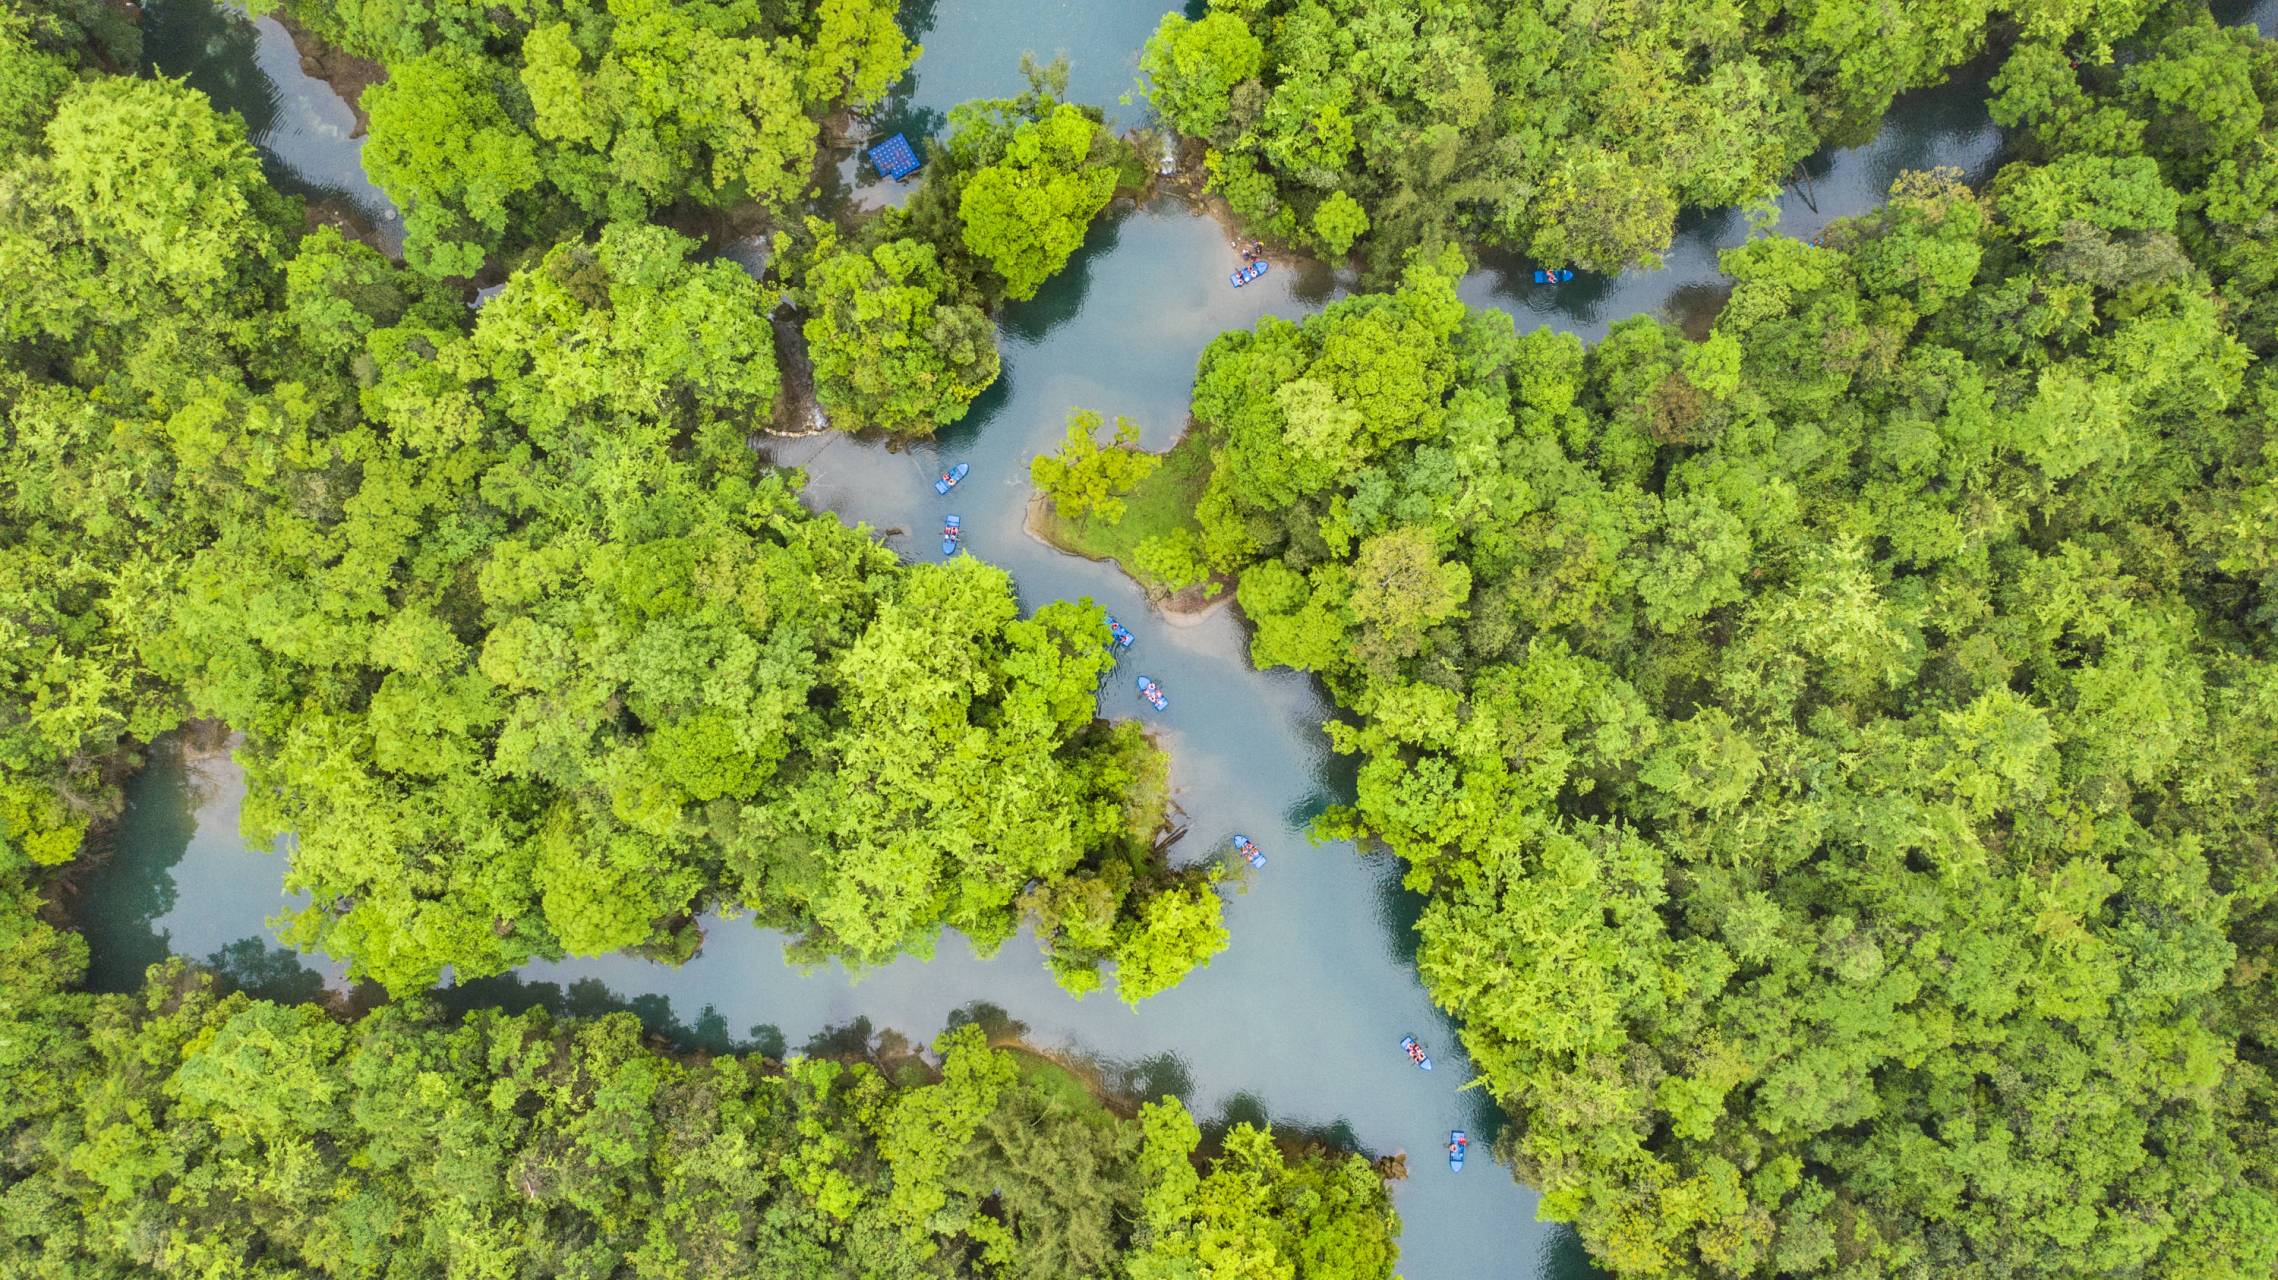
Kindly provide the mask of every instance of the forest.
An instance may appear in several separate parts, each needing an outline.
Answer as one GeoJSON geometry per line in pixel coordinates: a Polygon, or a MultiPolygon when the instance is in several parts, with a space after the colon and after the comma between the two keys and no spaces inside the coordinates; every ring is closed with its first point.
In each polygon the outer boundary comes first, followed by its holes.
{"type": "Polygon", "coordinates": [[[1233,577],[1257,664],[1317,672],[1346,714],[1326,730],[1360,764],[1356,803],[1324,818],[1321,832],[1389,846],[1424,895],[1418,968],[1517,1126],[1509,1155],[1609,1270],[1634,1275],[2266,1275],[2278,1257],[2272,944],[2278,928],[2278,648],[2273,648],[2278,324],[2278,45],[2176,5],[2105,63],[2027,38],[1994,77],[1993,115],[2013,129],[2009,162],[1978,192],[1943,171],[1907,175],[1878,212],[1836,223],[1815,243],[1768,235],[1724,255],[1731,292],[1704,333],[1636,317],[1595,345],[1463,305],[1450,250],[1411,257],[1398,288],[1219,336],[1203,357],[1192,412],[1212,462],[1206,492],[1153,574],[1172,585],[1233,577]]]}
{"type": "Polygon", "coordinates": [[[630,1013],[565,1024],[541,1012],[446,1017],[422,998],[388,1005],[346,1027],[316,1007],[251,1000],[169,960],[141,998],[0,993],[0,1015],[47,1032],[40,1056],[10,1063],[11,1087],[0,1096],[0,1131],[9,1135],[1,1240],[14,1275],[781,1277],[1101,1276],[1290,1275],[1356,1280],[1387,1275],[1396,1225],[1379,1175],[1358,1155],[1286,1154],[1265,1131],[1238,1124],[1212,1139],[1207,1160],[1195,1160],[1203,1134],[1175,1097],[1124,1115],[1101,1107],[1073,1074],[1039,1058],[991,1048],[976,1025],[943,1033],[936,1069],[921,1056],[672,1059],[649,1046],[630,1013]]]}
{"type": "MultiPolygon", "coordinates": [[[[1382,1280],[1400,1224],[1370,1161],[1237,1121],[1203,1127],[1175,1097],[1128,1106],[1066,1066],[959,1025],[934,1044],[699,1052],[646,1034],[634,1016],[446,1009],[427,989],[568,955],[690,956],[709,910],[788,932],[791,962],[869,968],[962,934],[985,952],[1030,929],[1062,987],[1143,1002],[1227,947],[1216,861],[1172,861],[1170,759],[1137,723],[1100,717],[1110,631],[1092,601],[1022,602],[1008,573],[971,555],[914,564],[823,510],[753,448],[804,372],[832,428],[910,440],[957,422],[1002,373],[995,316],[1039,291],[1150,168],[1053,65],[1024,60],[1026,92],[957,106],[906,205],[851,217],[813,199],[830,146],[918,57],[884,0],[257,2],[370,67],[368,171],[406,214],[399,262],[272,186],[239,118],[143,66],[131,12],[96,0],[0,0],[0,664],[0,1249],[24,1275],[1127,1276],[1134,1280],[1382,1280]],[[63,899],[104,845],[147,744],[199,721],[240,733],[249,839],[291,834],[285,938],[386,992],[368,1013],[256,998],[177,958],[133,993],[93,994],[63,899]],[[717,255],[729,235],[766,243],[757,275],[717,255]]],[[[1215,337],[1199,362],[1187,438],[1160,460],[1111,404],[1076,410],[1029,478],[1060,525],[1152,586],[1233,599],[1255,664],[1318,677],[1358,783],[1315,832],[1393,853],[1421,904],[1414,965],[1509,1124],[1495,1150],[1618,1276],[2268,1276],[2277,1265],[2278,667],[2278,46],[2185,0],[1750,7],[1218,2],[1166,18],[1137,65],[1239,226],[1362,268],[1363,293],[1215,337]],[[1697,327],[1633,317],[1595,344],[1465,304],[1455,286],[1480,252],[1605,268],[1654,261],[1682,208],[1760,201],[1807,152],[1871,135],[1894,96],[1976,59],[1989,69],[2005,162],[1986,183],[1922,171],[1810,242],[1768,233],[1724,254],[1727,293],[1697,327]]]]}
{"type": "Polygon", "coordinates": [[[1658,262],[1682,209],[1747,205],[1769,196],[1820,145],[1851,146],[1871,139],[1897,93],[1935,83],[1982,52],[2020,39],[2110,66],[2114,41],[2136,29],[2156,0],[1947,0],[1886,6],[1841,0],[1745,5],[1699,0],[1652,4],[1454,2],[1410,7],[1371,0],[1212,0],[1205,14],[1167,13],[1140,60],[1153,102],[1176,131],[1206,147],[1211,188],[1251,232],[1339,258],[1358,247],[1374,278],[1392,282],[1411,249],[1452,239],[1512,250],[1536,261],[1606,270],[1658,262]]]}

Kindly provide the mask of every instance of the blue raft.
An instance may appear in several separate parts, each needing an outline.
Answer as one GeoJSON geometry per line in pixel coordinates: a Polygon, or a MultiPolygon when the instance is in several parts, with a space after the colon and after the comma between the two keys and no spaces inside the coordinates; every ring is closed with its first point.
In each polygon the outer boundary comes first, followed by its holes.
{"type": "Polygon", "coordinates": [[[1571,282],[1575,276],[1571,267],[1560,267],[1552,269],[1537,268],[1532,271],[1533,282],[1538,284],[1571,282]]]}
{"type": "Polygon", "coordinates": [[[1135,636],[1112,615],[1108,615],[1105,619],[1115,647],[1119,651],[1129,649],[1135,641],[1135,636]]]}
{"type": "Polygon", "coordinates": [[[961,542],[961,528],[959,515],[951,514],[946,517],[942,534],[941,549],[944,556],[952,556],[957,553],[961,542]]]}
{"type": "Polygon", "coordinates": [[[1167,697],[1160,685],[1145,675],[1138,675],[1137,686],[1142,697],[1158,711],[1167,710],[1167,697]]]}
{"type": "Polygon", "coordinates": [[[1258,846],[1245,835],[1235,834],[1232,838],[1232,845],[1236,853],[1244,857],[1251,867],[1261,869],[1266,865],[1266,856],[1258,846]]]}
{"type": "Polygon", "coordinates": [[[934,485],[938,494],[945,495],[957,485],[969,472],[969,464],[959,463],[940,474],[934,485]]]}
{"type": "Polygon", "coordinates": [[[1467,1133],[1459,1128],[1450,1131],[1449,1149],[1449,1165],[1452,1172],[1461,1173],[1468,1143],[1467,1133]]]}
{"type": "Polygon", "coordinates": [[[1261,259],[1241,269],[1230,273],[1230,281],[1236,289],[1265,275],[1269,264],[1261,259]]]}
{"type": "Polygon", "coordinates": [[[1415,1036],[1410,1035],[1402,1039],[1401,1046],[1411,1059],[1422,1070],[1429,1071],[1433,1069],[1431,1060],[1415,1036]]]}
{"type": "Polygon", "coordinates": [[[869,158],[881,174],[896,181],[903,181],[919,169],[920,162],[905,135],[898,133],[867,149],[869,158]]]}

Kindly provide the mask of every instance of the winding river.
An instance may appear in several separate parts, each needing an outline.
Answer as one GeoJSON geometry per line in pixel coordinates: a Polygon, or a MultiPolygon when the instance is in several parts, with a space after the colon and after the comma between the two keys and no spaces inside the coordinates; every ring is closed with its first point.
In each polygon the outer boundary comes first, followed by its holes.
{"type": "MultiPolygon", "coordinates": [[[[1437,1154],[1451,1126],[1490,1138],[1503,1122],[1470,1078],[1453,1026],[1431,1005],[1412,968],[1417,897],[1400,889],[1396,865],[1343,844],[1311,846],[1308,821],[1351,787],[1319,728],[1331,709],[1308,677],[1249,668],[1243,626],[1228,608],[1176,622],[1156,615],[1117,569],[1056,552],[1023,532],[1028,458],[1056,446],[1072,407],[1136,418],[1149,448],[1166,447],[1182,428],[1197,355],[1215,333],[1271,315],[1299,318],[1352,288],[1325,268],[1283,269],[1238,292],[1225,283],[1234,259],[1221,228],[1179,200],[1114,209],[1063,274],[1002,317],[1004,375],[962,422],[928,446],[901,452],[835,435],[776,443],[775,460],[806,469],[812,504],[873,528],[907,556],[930,558],[943,514],[961,514],[969,551],[1012,572],[1025,605],[1089,596],[1131,624],[1139,640],[1124,666],[1164,681],[1170,712],[1146,711],[1123,678],[1102,690],[1103,715],[1144,717],[1161,732],[1188,833],[1178,857],[1217,857],[1231,831],[1251,833],[1272,859],[1226,907],[1231,948],[1173,990],[1131,1010],[1105,992],[1078,1002],[1057,989],[1026,937],[984,960],[951,935],[929,962],[911,958],[853,979],[835,965],[806,975],[782,963],[780,935],[713,917],[700,955],[677,969],[622,956],[539,964],[451,991],[453,1000],[587,1012],[626,1008],[686,1045],[783,1049],[887,1030],[923,1041],[953,1018],[1002,1022],[1032,1043],[1093,1061],[1126,1088],[1181,1094],[1205,1124],[1258,1119],[1377,1153],[1415,1154],[1394,1196],[1403,1221],[1402,1272],[1413,1280],[1594,1275],[1572,1232],[1535,1220],[1536,1195],[1484,1157],[1451,1176],[1437,1154]],[[1429,1076],[1412,1069],[1396,1044],[1406,1032],[1423,1037],[1440,1065],[1429,1076]],[[949,499],[935,496],[930,481],[945,461],[968,461],[973,473],[949,499]]],[[[280,890],[281,859],[236,835],[241,779],[222,751],[167,741],[134,781],[113,858],[83,882],[79,908],[99,988],[125,990],[168,951],[215,963],[230,979],[259,993],[294,1000],[344,986],[337,970],[278,946],[264,921],[294,905],[280,890]]],[[[1137,49],[1166,7],[1164,0],[912,0],[904,12],[927,49],[880,119],[919,136],[937,131],[954,101],[1018,91],[1017,50],[1069,55],[1071,97],[1106,104],[1119,126],[1142,123],[1144,107],[1115,101],[1133,87],[1137,49]]],[[[291,190],[345,198],[388,227],[394,212],[364,178],[346,104],[302,72],[282,29],[192,0],[156,0],[145,12],[149,57],[245,115],[254,138],[291,190]]],[[[1780,200],[1780,231],[1801,235],[1877,204],[1899,171],[1943,164],[1985,177],[2002,143],[1985,113],[1983,73],[1965,73],[1944,87],[1903,97],[1873,144],[1814,157],[1780,200]]],[[[1662,269],[1537,288],[1516,263],[1489,261],[1462,284],[1466,301],[1594,338],[1628,315],[1706,318],[1721,298],[1714,256],[1750,233],[1731,211],[1688,215],[1662,269]]],[[[2218,8],[2272,31],[2278,0],[2218,8]]]]}

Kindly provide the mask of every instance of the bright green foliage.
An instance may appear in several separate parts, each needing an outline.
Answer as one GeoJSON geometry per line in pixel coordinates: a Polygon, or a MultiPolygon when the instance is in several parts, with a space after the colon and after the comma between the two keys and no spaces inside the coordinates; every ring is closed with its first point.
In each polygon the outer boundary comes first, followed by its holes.
{"type": "Polygon", "coordinates": [[[1081,244],[1091,220],[1104,208],[1118,184],[1113,161],[1100,154],[1115,145],[1092,117],[1071,104],[1058,103],[1037,119],[1020,123],[1005,142],[1000,156],[973,171],[964,183],[957,208],[964,245],[1001,277],[1006,298],[1031,298],[1046,279],[1058,271],[1081,244]]]}
{"type": "Polygon", "coordinates": [[[1343,191],[1335,191],[1323,200],[1314,210],[1311,225],[1315,239],[1331,256],[1342,257],[1369,228],[1369,220],[1365,211],[1359,203],[1343,191]]]}
{"type": "MultiPolygon", "coordinates": [[[[1014,931],[1024,888],[1116,869],[1108,916],[1137,922],[1149,895],[1181,885],[1149,851],[1160,813],[1130,814],[1122,801],[1155,753],[1133,733],[1095,725],[1092,693],[1105,667],[1097,608],[1054,604],[1023,620],[1004,574],[972,560],[909,570],[860,532],[803,512],[781,477],[755,475],[743,433],[768,412],[776,387],[763,291],[732,264],[689,265],[686,242],[656,227],[612,226],[594,246],[562,246],[482,309],[471,331],[406,324],[365,334],[364,423],[338,446],[359,465],[329,473],[323,497],[226,530],[192,565],[165,644],[193,705],[249,733],[250,827],[299,833],[288,882],[312,895],[291,932],[393,987],[426,985],[446,963],[467,976],[500,971],[534,955],[689,946],[692,913],[717,901],[802,933],[800,957],[878,964],[954,925],[987,947],[1014,931]]],[[[1065,945],[1045,930],[1057,966],[1074,973],[1106,957],[1110,947],[1065,945]]]]}
{"type": "Polygon", "coordinates": [[[915,56],[882,0],[836,0],[785,9],[727,0],[692,4],[665,0],[558,0],[508,7],[334,4],[326,0],[268,0],[335,45],[383,63],[389,75],[365,95],[371,126],[366,158],[373,179],[406,209],[406,256],[415,268],[440,276],[471,276],[491,254],[683,204],[723,208],[747,201],[780,208],[804,192],[824,114],[876,100],[915,56]]]}
{"type": "Polygon", "coordinates": [[[268,189],[238,121],[215,113],[200,94],[173,83],[124,78],[72,79],[49,80],[60,97],[31,114],[46,117],[38,146],[0,172],[0,276],[0,479],[0,877],[29,862],[56,863],[72,857],[90,823],[116,812],[108,764],[123,739],[146,739],[176,724],[184,709],[176,691],[152,673],[139,651],[187,557],[208,537],[219,514],[271,487],[312,414],[339,397],[338,378],[305,378],[274,340],[283,292],[280,266],[300,215],[268,189]]]}
{"type": "Polygon", "coordinates": [[[1389,843],[1425,895],[1418,964],[1493,1092],[1521,1120],[1512,1155],[1605,1266],[1632,1275],[2267,1275],[2278,1262],[2278,1164],[2269,1126],[2278,874],[2264,835],[2278,819],[2272,405],[2270,314],[2271,214],[2245,198],[2272,154],[2278,54],[2253,36],[2187,24],[2156,33],[2126,70],[2058,71],[2029,45],[2003,86],[2026,150],[1980,197],[1938,173],[1901,179],[1885,210],[1831,226],[1821,247],[1763,238],[1725,256],[1735,289],[1705,342],[1648,319],[1622,322],[1596,349],[1451,304],[1452,262],[1418,261],[1397,293],[1340,300],[1316,319],[1220,336],[1203,358],[1193,409],[1215,459],[1197,544],[1213,570],[1236,571],[1256,660],[1318,671],[1351,717],[1327,728],[1360,761],[1356,804],[1322,825],[1389,843]]]}
{"type": "Polygon", "coordinates": [[[1053,501],[1057,515],[1064,521],[1088,517],[1111,525],[1119,521],[1124,512],[1123,498],[1162,465],[1163,457],[1136,449],[1140,426],[1127,418],[1117,417],[1112,441],[1103,447],[1095,437],[1102,420],[1096,412],[1081,409],[1071,414],[1066,440],[1058,453],[1038,456],[1031,461],[1030,476],[1038,490],[1053,501]]]}
{"type": "Polygon", "coordinates": [[[1540,260],[1611,269],[1658,260],[1680,207],[1740,205],[1770,192],[1815,148],[1864,142],[1899,91],[1934,83],[1985,47],[1989,33],[2017,29],[2109,65],[2110,42],[2133,31],[2153,7],[2149,0],[1935,0],[1914,4],[1737,5],[1714,0],[1578,8],[1468,0],[1417,7],[1365,0],[1217,0],[1201,19],[1168,14],[1139,59],[1155,105],[1180,132],[1208,143],[1211,183],[1250,230],[1341,256],[1361,237],[1376,273],[1392,277],[1409,247],[1454,237],[1507,246],[1540,260]]]}
{"type": "Polygon", "coordinates": [[[1195,1179],[1186,1161],[1199,1136],[1185,1112],[1168,1103],[1151,1105],[1141,1113],[1145,1137],[1142,1165],[1161,1172],[1144,1197],[1146,1251],[1131,1265],[1132,1280],[1162,1280],[1186,1276],[1358,1280],[1390,1273],[1399,1221],[1390,1213],[1381,1181],[1361,1157],[1313,1158],[1292,1166],[1267,1132],[1237,1124],[1223,1139],[1224,1154],[1206,1177],[1195,1179]]]}
{"type": "Polygon", "coordinates": [[[1177,888],[1150,896],[1142,905],[1136,919],[1118,926],[1111,951],[1117,967],[1118,994],[1130,1004],[1166,990],[1227,946],[1230,937],[1221,922],[1221,902],[1208,880],[1191,880],[1177,888]]]}
{"type": "Polygon", "coordinates": [[[23,154],[35,149],[55,104],[74,78],[74,62],[61,52],[42,47],[37,38],[41,28],[32,15],[12,8],[0,11],[0,163],[13,163],[23,154]]]}
{"type": "Polygon", "coordinates": [[[799,935],[799,957],[880,964],[954,926],[986,948],[1013,934],[1031,903],[1078,884],[1106,932],[1077,938],[1035,913],[1051,965],[1074,988],[1097,986],[1099,966],[1152,934],[1146,991],[1207,958],[1218,903],[1206,871],[1172,871],[1153,847],[1166,810],[1161,755],[1134,729],[1096,721],[1106,632],[1096,607],[1055,603],[1023,619],[1006,575],[974,560],[911,570],[861,532],[801,509],[788,478],[760,470],[746,440],[777,394],[768,293],[730,262],[691,263],[691,242],[654,225],[622,224],[558,247],[476,312],[329,230],[300,239],[300,215],[268,189],[237,125],[176,84],[115,78],[64,82],[37,154],[11,171],[0,253],[20,287],[0,303],[0,386],[10,431],[0,489],[0,877],[67,859],[114,804],[113,756],[194,713],[245,733],[249,831],[296,834],[287,881],[311,896],[289,933],[397,989],[501,971],[534,956],[640,947],[685,956],[701,909],[736,905],[799,935]]]}
{"type": "Polygon", "coordinates": [[[1264,46],[1238,14],[1220,9],[1191,22],[1177,10],[1166,14],[1141,56],[1141,69],[1150,79],[1155,106],[1180,132],[1197,137],[1211,137],[1226,121],[1234,88],[1260,74],[1264,46]]]}
{"type": "Polygon", "coordinates": [[[317,1009],[219,995],[210,979],[169,961],[141,996],[57,996],[13,1005],[19,984],[0,990],[1,1054],[37,1038],[39,1056],[10,1059],[10,1089],[0,1096],[1,1250],[26,1275],[97,1276],[191,1269],[204,1276],[598,1275],[904,1278],[1184,1275],[1222,1239],[1278,1265],[1280,1275],[1385,1280],[1396,1223],[1384,1186],[1357,1155],[1282,1155],[1263,1132],[1237,1124],[1207,1172],[1194,1163],[1196,1126],[1176,1099],[1148,1104],[1143,1121],[1121,1118],[1048,1063],[989,1047],[971,1026],[942,1036],[938,1077],[913,1058],[874,1062],[742,1054],[678,1059],[653,1049],[630,1013],[579,1021],[484,1010],[452,1019],[423,998],[390,1004],[350,1024],[317,1009]],[[1162,1207],[1160,1226],[1141,1217],[1141,1205],[1162,1207]]]}
{"type": "Polygon", "coordinates": [[[394,200],[407,207],[405,253],[411,266],[434,276],[472,276],[506,237],[509,227],[535,218],[532,204],[544,174],[536,141],[512,122],[499,100],[501,75],[485,61],[448,49],[399,64],[363,97],[372,128],[364,153],[367,172],[394,200]]]}
{"type": "MultiPolygon", "coordinates": [[[[1088,558],[1116,560],[1152,591],[1175,592],[1204,584],[1212,576],[1201,560],[1196,509],[1211,473],[1210,448],[1199,433],[1189,432],[1164,455],[1150,455],[1147,470],[1125,494],[1107,494],[1107,504],[1093,503],[1088,514],[1072,520],[1061,520],[1056,504],[1043,505],[1035,515],[1036,529],[1051,544],[1088,558]]],[[[1043,464],[1049,477],[1059,458],[1039,458],[1032,461],[1032,479],[1037,479],[1035,467],[1043,464]]],[[[1097,446],[1088,430],[1077,453],[1086,456],[1097,446]]],[[[1101,450],[1110,466],[1127,465],[1113,457],[1124,445],[1101,450]]],[[[1210,581],[1206,594],[1217,595],[1223,585],[1210,581]]]]}
{"type": "Polygon", "coordinates": [[[823,252],[804,277],[809,317],[804,326],[818,397],[845,429],[880,428],[900,435],[925,435],[962,417],[971,401],[996,380],[1000,366],[994,325],[975,303],[964,298],[931,245],[907,238],[888,241],[867,252],[838,248],[826,238],[823,252]]]}

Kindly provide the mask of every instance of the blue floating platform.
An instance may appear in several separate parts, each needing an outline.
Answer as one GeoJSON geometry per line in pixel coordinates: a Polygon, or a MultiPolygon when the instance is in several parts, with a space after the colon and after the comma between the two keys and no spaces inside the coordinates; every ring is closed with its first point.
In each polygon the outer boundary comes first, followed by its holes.
{"type": "Polygon", "coordinates": [[[920,168],[920,162],[905,134],[897,134],[867,149],[871,161],[881,174],[897,181],[905,179],[920,168]]]}

